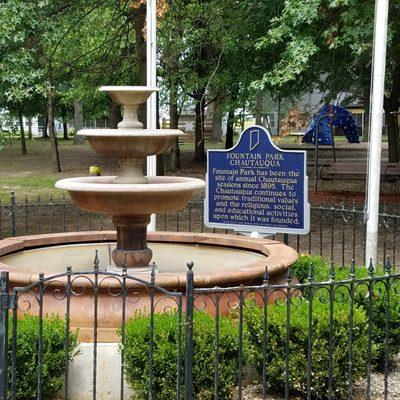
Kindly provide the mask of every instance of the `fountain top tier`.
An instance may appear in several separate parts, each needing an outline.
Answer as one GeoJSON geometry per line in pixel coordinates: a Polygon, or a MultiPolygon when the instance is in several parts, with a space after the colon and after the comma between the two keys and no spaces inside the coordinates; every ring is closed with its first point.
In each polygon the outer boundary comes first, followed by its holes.
{"type": "Polygon", "coordinates": [[[159,89],[154,87],[136,86],[102,86],[99,90],[107,93],[114,102],[122,106],[123,112],[123,120],[118,125],[118,129],[143,129],[143,124],[138,119],[137,112],[138,106],[145,103],[152,94],[159,91],[159,89]]]}
{"type": "MultiPolygon", "coordinates": [[[[139,105],[145,103],[152,94],[159,91],[157,87],[137,86],[102,86],[99,90],[108,94],[116,103],[120,104],[123,110],[123,119],[118,125],[118,129],[84,129],[79,131],[77,135],[86,137],[90,145],[98,154],[118,158],[120,166],[120,173],[111,179],[106,178],[103,185],[95,181],[86,182],[87,178],[79,178],[79,182],[73,179],[69,179],[58,181],[56,187],[69,190],[72,188],[84,192],[105,190],[105,186],[111,183],[120,184],[138,184],[149,183],[149,179],[143,175],[143,164],[146,157],[160,154],[166,151],[183,132],[177,129],[143,129],[143,124],[138,120],[137,111],[139,105]]],[[[204,187],[204,181],[183,178],[189,182],[180,182],[181,185],[189,184],[189,186],[204,187]]],[[[170,181],[168,185],[176,185],[179,183],[170,181]]],[[[126,187],[127,192],[132,191],[132,187],[126,187]]],[[[136,187],[135,191],[142,191],[136,187]]]]}
{"type": "Polygon", "coordinates": [[[123,106],[130,105],[137,105],[145,103],[148,98],[151,94],[159,91],[159,88],[154,87],[138,86],[102,86],[99,90],[107,93],[111,97],[114,102],[123,106]]]}

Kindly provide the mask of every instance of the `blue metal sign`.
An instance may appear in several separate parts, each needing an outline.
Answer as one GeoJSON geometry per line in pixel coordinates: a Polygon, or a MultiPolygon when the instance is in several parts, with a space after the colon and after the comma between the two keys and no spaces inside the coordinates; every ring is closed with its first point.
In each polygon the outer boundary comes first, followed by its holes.
{"type": "Polygon", "coordinates": [[[305,234],[309,232],[310,207],[308,201],[308,179],[306,173],[306,152],[283,150],[277,147],[273,142],[269,134],[262,126],[252,126],[243,131],[238,142],[233,148],[226,150],[208,150],[207,173],[207,182],[205,204],[205,223],[207,227],[233,229],[244,232],[273,233],[288,233],[305,234]]]}

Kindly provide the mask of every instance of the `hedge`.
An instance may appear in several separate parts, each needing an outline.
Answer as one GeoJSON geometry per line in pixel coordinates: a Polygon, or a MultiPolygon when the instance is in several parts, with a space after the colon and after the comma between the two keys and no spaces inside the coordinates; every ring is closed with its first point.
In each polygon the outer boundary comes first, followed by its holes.
{"type": "MultiPolygon", "coordinates": [[[[63,385],[65,355],[66,327],[65,322],[56,316],[43,318],[41,378],[42,398],[53,398],[58,391],[62,389],[63,385]]],[[[16,376],[16,399],[27,400],[36,399],[37,381],[37,354],[39,330],[38,325],[39,317],[26,315],[24,318],[18,320],[17,327],[16,376]]],[[[78,354],[77,348],[78,344],[77,339],[77,333],[70,333],[70,339],[69,361],[78,354]]],[[[11,364],[12,322],[10,318],[9,331],[9,359],[11,364]]],[[[8,374],[8,386],[11,387],[11,366],[10,364],[8,374]]]]}
{"type": "MultiPolygon", "coordinates": [[[[289,385],[291,395],[306,397],[307,389],[307,357],[309,328],[308,324],[309,308],[308,301],[297,299],[290,309],[289,360],[289,385]]],[[[266,380],[271,392],[282,395],[285,391],[285,378],[286,326],[287,310],[286,306],[271,305],[267,306],[266,344],[266,380]]],[[[314,399],[326,399],[329,385],[328,373],[329,369],[329,320],[330,314],[329,305],[314,300],[312,318],[312,395],[314,399]]],[[[349,358],[347,350],[349,346],[348,334],[349,330],[349,304],[335,304],[333,316],[334,321],[332,357],[332,386],[335,399],[347,398],[348,392],[348,368],[349,358]]],[[[367,355],[366,314],[362,308],[356,307],[354,311],[353,348],[353,378],[357,379],[366,372],[365,363],[367,355]]],[[[252,307],[245,314],[245,320],[250,336],[252,352],[252,364],[261,376],[263,372],[263,327],[264,309],[257,307],[252,307]]]]}
{"type": "MultiPolygon", "coordinates": [[[[373,367],[381,371],[383,370],[385,357],[385,328],[387,297],[387,292],[385,288],[385,284],[383,280],[374,282],[372,306],[371,312],[372,332],[372,345],[374,350],[374,356],[372,360],[373,367]]],[[[400,279],[392,279],[389,294],[389,315],[388,344],[388,353],[389,357],[400,353],[400,279]]],[[[316,282],[325,282],[329,280],[330,266],[325,260],[318,256],[314,256],[302,255],[295,264],[291,267],[292,271],[301,283],[307,282],[307,277],[312,263],[316,282]]],[[[368,313],[370,303],[367,282],[355,284],[355,296],[354,300],[356,305],[361,307],[368,313]]],[[[334,273],[335,281],[341,281],[349,279],[350,269],[348,266],[342,267],[334,266],[334,273]]],[[[369,273],[367,268],[363,266],[355,266],[355,279],[364,279],[369,277],[369,273]]],[[[381,267],[377,267],[374,271],[375,277],[381,277],[385,274],[385,270],[381,267]]],[[[349,300],[348,292],[340,288],[337,290],[338,294],[342,293],[345,300],[349,300]]]]}
{"type": "MultiPolygon", "coordinates": [[[[177,314],[168,315],[162,314],[155,314],[154,322],[153,398],[160,400],[168,400],[176,398],[177,367],[178,349],[178,330],[179,322],[177,314]]],[[[214,387],[215,323],[214,318],[202,312],[195,312],[194,317],[193,363],[193,398],[199,400],[212,400],[214,387]]],[[[135,393],[135,400],[148,399],[149,377],[149,332],[150,316],[137,315],[127,322],[125,351],[126,361],[126,380],[135,393]]],[[[221,316],[219,322],[219,382],[218,395],[221,400],[230,398],[237,382],[238,328],[236,323],[230,318],[221,316]]],[[[180,365],[182,373],[182,381],[181,390],[184,391],[184,381],[183,377],[185,349],[184,343],[185,337],[185,331],[183,323],[182,336],[182,364],[180,365]]],[[[244,353],[242,358],[245,365],[248,361],[248,351],[249,347],[245,332],[243,344],[244,353]]]]}

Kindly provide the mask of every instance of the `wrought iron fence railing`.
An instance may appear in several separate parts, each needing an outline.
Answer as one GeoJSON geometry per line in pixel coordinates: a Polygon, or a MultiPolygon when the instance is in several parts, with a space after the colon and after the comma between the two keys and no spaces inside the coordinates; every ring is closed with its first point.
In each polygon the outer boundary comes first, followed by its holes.
{"type": "Polygon", "coordinates": [[[199,287],[195,285],[195,266],[189,262],[186,277],[186,289],[182,292],[168,291],[158,286],[155,269],[147,280],[140,280],[124,268],[121,273],[104,272],[95,260],[93,271],[77,272],[72,268],[53,276],[40,276],[38,281],[11,290],[12,282],[7,273],[1,273],[0,352],[0,396],[2,400],[28,398],[44,398],[50,383],[59,389],[64,381],[64,398],[68,399],[74,383],[69,376],[77,340],[72,325],[79,310],[72,305],[83,295],[82,286],[90,300],[86,304],[86,311],[91,318],[92,346],[89,388],[92,399],[101,398],[98,389],[100,374],[118,370],[118,377],[107,390],[116,392],[121,400],[127,398],[125,379],[134,390],[138,399],[189,400],[201,398],[227,400],[258,399],[394,399],[400,370],[396,357],[400,350],[400,276],[387,260],[383,268],[357,267],[353,262],[349,268],[338,268],[332,264],[299,266],[287,275],[286,280],[271,284],[267,266],[262,285],[230,287],[199,287]],[[101,365],[111,371],[101,371],[98,362],[98,331],[102,325],[101,317],[105,294],[114,303],[113,312],[119,314],[119,364],[101,365]],[[51,329],[51,323],[44,311],[50,302],[61,302],[65,311],[58,316],[65,321],[58,332],[51,329]],[[144,309],[139,312],[136,292],[138,285],[144,288],[144,309]],[[23,322],[29,313],[37,315],[28,325],[23,322]],[[157,293],[174,301],[166,305],[157,293]]]}
{"type": "MultiPolygon", "coordinates": [[[[90,213],[80,210],[64,196],[60,198],[43,199],[39,196],[33,199],[26,196],[18,198],[12,193],[9,201],[0,202],[0,238],[45,233],[94,230],[114,229],[111,218],[105,215],[90,213]]],[[[355,207],[344,205],[321,206],[317,205],[311,205],[311,229],[308,235],[287,235],[288,244],[301,253],[320,255],[341,265],[347,265],[354,259],[358,265],[365,262],[365,238],[366,228],[364,211],[355,207]]],[[[227,230],[219,230],[206,228],[203,222],[204,206],[202,200],[192,200],[184,210],[173,213],[157,215],[157,229],[165,231],[214,232],[221,233],[235,233],[227,230]]],[[[399,257],[399,234],[400,217],[395,210],[383,205],[379,218],[378,262],[384,264],[386,257],[390,256],[394,265],[399,257]]],[[[280,234],[273,237],[284,242],[284,236],[280,234]]]]}
{"type": "MultiPolygon", "coordinates": [[[[206,311],[213,315],[214,329],[210,338],[214,342],[213,361],[213,398],[221,398],[221,386],[226,376],[223,365],[229,361],[226,357],[226,333],[222,335],[221,320],[227,315],[235,321],[231,327],[236,334],[234,362],[236,367],[235,382],[235,398],[240,400],[249,398],[258,399],[389,399],[396,395],[400,370],[398,355],[400,348],[400,274],[394,273],[388,259],[385,266],[377,269],[361,267],[356,267],[354,263],[344,270],[333,266],[315,267],[311,264],[306,278],[299,280],[289,272],[286,281],[279,284],[270,284],[267,271],[262,285],[221,288],[193,288],[186,317],[193,320],[193,331],[188,333],[189,342],[195,340],[196,330],[196,311],[206,311]],[[249,370],[253,374],[249,391],[249,370]]],[[[189,362],[196,356],[190,353],[189,362]]]]}

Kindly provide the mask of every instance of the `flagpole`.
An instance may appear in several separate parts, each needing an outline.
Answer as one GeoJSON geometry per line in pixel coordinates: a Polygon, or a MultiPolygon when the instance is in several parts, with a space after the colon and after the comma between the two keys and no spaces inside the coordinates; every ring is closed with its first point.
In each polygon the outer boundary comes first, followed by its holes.
{"type": "Polygon", "coordinates": [[[388,17],[389,0],[376,0],[375,5],[375,13],[374,36],[372,60],[373,64],[371,88],[370,119],[369,152],[368,174],[366,200],[366,217],[367,221],[366,236],[366,262],[368,266],[370,259],[376,266],[377,258],[378,230],[379,222],[379,201],[381,161],[382,126],[383,102],[385,83],[386,55],[387,39],[388,17]]]}

